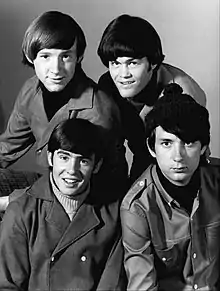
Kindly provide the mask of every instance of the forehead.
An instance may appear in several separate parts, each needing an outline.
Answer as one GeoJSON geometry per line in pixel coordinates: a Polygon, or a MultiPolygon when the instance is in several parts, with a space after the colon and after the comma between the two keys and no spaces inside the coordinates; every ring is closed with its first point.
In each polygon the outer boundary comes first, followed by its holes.
{"type": "Polygon", "coordinates": [[[116,61],[122,64],[125,64],[130,62],[134,60],[138,61],[139,62],[148,64],[148,62],[147,57],[140,58],[130,57],[125,56],[123,57],[118,57],[117,56],[116,61]]]}
{"type": "Polygon", "coordinates": [[[90,157],[89,157],[79,153],[73,153],[73,152],[61,149],[59,149],[54,152],[59,155],[59,154],[68,155],[69,157],[76,158],[83,158],[87,157],[85,158],[90,158],[92,159],[94,155],[93,153],[90,157]]]}
{"type": "Polygon", "coordinates": [[[174,140],[174,139],[177,140],[181,140],[174,134],[170,133],[166,131],[160,126],[156,127],[155,131],[155,135],[157,140],[167,139],[174,140]]]}
{"type": "Polygon", "coordinates": [[[44,48],[39,51],[38,54],[47,54],[45,53],[49,54],[58,55],[65,53],[74,54],[76,54],[77,47],[76,42],[76,40],[72,47],[68,48],[70,49],[66,49],[50,48],[44,48]]]}

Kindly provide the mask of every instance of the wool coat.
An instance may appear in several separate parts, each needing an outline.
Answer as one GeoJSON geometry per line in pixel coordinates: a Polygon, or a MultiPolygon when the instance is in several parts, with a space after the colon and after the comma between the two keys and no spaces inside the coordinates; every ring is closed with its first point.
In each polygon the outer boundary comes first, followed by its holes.
{"type": "Polygon", "coordinates": [[[119,219],[119,199],[111,193],[97,193],[92,190],[71,221],[60,203],[52,192],[48,177],[42,177],[20,197],[10,203],[7,209],[1,224],[0,249],[0,290],[58,291],[95,290],[124,290],[123,251],[121,240],[121,231],[119,219]]]}

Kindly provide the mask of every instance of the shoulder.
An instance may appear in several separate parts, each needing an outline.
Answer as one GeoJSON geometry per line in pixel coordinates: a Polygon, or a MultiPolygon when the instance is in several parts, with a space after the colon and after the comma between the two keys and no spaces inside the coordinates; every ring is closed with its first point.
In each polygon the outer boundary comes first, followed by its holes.
{"type": "Polygon", "coordinates": [[[146,200],[151,193],[152,187],[154,187],[153,173],[152,171],[154,167],[154,165],[150,165],[136,181],[131,187],[125,196],[123,200],[121,205],[121,209],[130,210],[134,204],[138,201],[140,202],[141,201],[145,200],[145,202],[147,202],[146,200]]]}
{"type": "Polygon", "coordinates": [[[200,170],[202,183],[202,186],[205,185],[209,187],[209,188],[216,189],[219,194],[220,188],[220,165],[218,164],[209,164],[205,166],[201,166],[200,170]]]}
{"type": "Polygon", "coordinates": [[[110,75],[109,70],[99,77],[98,84],[99,88],[105,92],[106,92],[110,95],[115,99],[119,94],[118,95],[118,90],[115,85],[110,75]]]}
{"type": "Polygon", "coordinates": [[[4,228],[11,229],[11,231],[15,227],[23,228],[25,224],[27,213],[34,211],[34,200],[31,196],[27,194],[27,188],[25,189],[19,189],[16,194],[17,198],[9,203],[8,207],[7,208],[3,217],[2,223],[4,228]]]}
{"type": "Polygon", "coordinates": [[[113,98],[113,95],[108,92],[108,90],[104,90],[103,87],[98,85],[94,86],[94,95],[93,104],[96,109],[101,113],[102,112],[109,120],[109,115],[112,116],[119,118],[120,115],[118,106],[113,98]]]}
{"type": "Polygon", "coordinates": [[[183,88],[183,92],[190,95],[191,96],[200,104],[204,106],[206,105],[206,97],[205,93],[198,83],[188,74],[181,69],[171,65],[164,63],[160,66],[160,67],[158,71],[160,77],[162,81],[163,81],[167,84],[171,82],[174,82],[178,84],[183,88]]]}
{"type": "Polygon", "coordinates": [[[25,81],[25,82],[22,87],[19,93],[18,97],[18,101],[25,103],[34,96],[38,92],[39,88],[39,80],[35,74],[34,76],[25,81]]]}
{"type": "Polygon", "coordinates": [[[105,88],[105,85],[109,85],[111,82],[112,81],[109,71],[106,72],[100,76],[99,80],[98,81],[98,85],[100,86],[104,86],[105,88]]]}
{"type": "MultiPolygon", "coordinates": [[[[110,107],[115,109],[116,105],[111,95],[112,94],[109,94],[108,90],[104,90],[105,86],[102,86],[102,81],[99,80],[98,83],[97,83],[86,75],[84,75],[84,79],[85,84],[86,84],[84,89],[83,94],[88,94],[93,95],[95,105],[99,106],[100,105],[105,111],[105,109],[110,107]]],[[[103,77],[105,75],[104,73],[103,77]]]]}

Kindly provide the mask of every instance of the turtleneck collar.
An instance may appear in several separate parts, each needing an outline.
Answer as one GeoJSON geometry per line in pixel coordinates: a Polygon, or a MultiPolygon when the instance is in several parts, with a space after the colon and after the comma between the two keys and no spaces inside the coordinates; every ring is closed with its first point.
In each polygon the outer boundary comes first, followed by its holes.
{"type": "Polygon", "coordinates": [[[77,87],[81,82],[82,84],[82,80],[85,75],[85,74],[82,69],[80,65],[78,68],[77,66],[73,77],[63,90],[59,92],[51,92],[46,89],[44,85],[40,82],[39,81],[39,86],[41,89],[43,98],[44,106],[44,107],[48,120],[51,120],[52,118],[58,110],[66,104],[67,104],[70,99],[73,98],[77,87]]]}
{"type": "Polygon", "coordinates": [[[126,98],[129,103],[133,104],[139,113],[142,109],[144,105],[151,106],[153,106],[155,102],[158,98],[160,94],[159,90],[157,87],[157,72],[154,72],[150,81],[141,92],[139,92],[136,96],[132,97],[126,98]]]}
{"type": "Polygon", "coordinates": [[[165,190],[174,200],[178,202],[180,206],[186,209],[188,213],[191,213],[194,200],[196,198],[198,191],[200,187],[200,183],[199,170],[196,170],[191,179],[189,183],[185,186],[179,186],[175,185],[168,180],[163,174],[160,169],[158,165],[157,164],[156,169],[160,182],[165,190]]]}
{"type": "Polygon", "coordinates": [[[60,191],[56,185],[55,181],[54,181],[52,173],[50,173],[50,180],[53,192],[56,197],[63,207],[65,211],[69,217],[71,222],[76,213],[79,208],[88,195],[90,191],[90,186],[89,184],[85,191],[76,197],[65,195],[60,191]]]}

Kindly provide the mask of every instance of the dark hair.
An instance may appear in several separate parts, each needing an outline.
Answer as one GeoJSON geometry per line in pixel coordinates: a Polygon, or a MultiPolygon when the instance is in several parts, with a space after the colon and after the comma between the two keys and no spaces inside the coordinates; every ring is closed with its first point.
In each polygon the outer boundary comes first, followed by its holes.
{"type": "Polygon", "coordinates": [[[155,104],[153,108],[148,114],[145,118],[146,134],[148,141],[149,147],[154,151],[155,139],[155,131],[156,127],[161,126],[164,130],[177,136],[183,141],[188,143],[198,141],[200,141],[202,146],[209,145],[210,139],[210,131],[209,114],[207,109],[195,101],[190,95],[184,94],[182,88],[178,85],[173,83],[166,86],[162,95],[155,104]]]}
{"type": "Polygon", "coordinates": [[[86,47],[86,43],[85,36],[81,28],[74,19],[70,16],[66,14],[62,13],[58,11],[48,11],[39,16],[35,19],[31,23],[25,33],[22,44],[23,63],[33,67],[33,64],[28,61],[27,56],[32,62],[36,57],[38,52],[44,48],[69,49],[73,46],[76,40],[77,52],[77,58],[83,56],[86,47]]]}
{"type": "Polygon", "coordinates": [[[150,64],[156,64],[159,66],[162,62],[164,58],[160,37],[152,25],[146,20],[142,18],[125,14],[124,14],[112,20],[104,31],[97,52],[103,64],[107,67],[109,67],[109,61],[117,60],[117,57],[121,57],[125,56],[129,57],[140,58],[147,57],[150,64]]]}
{"type": "Polygon", "coordinates": [[[87,120],[76,118],[78,119],[68,119],[61,122],[55,127],[50,136],[48,143],[48,151],[53,154],[56,150],[60,149],[68,151],[75,153],[81,154],[86,157],[90,157],[95,153],[95,161],[98,162],[103,156],[103,149],[99,131],[97,126],[93,124],[87,120]]]}

